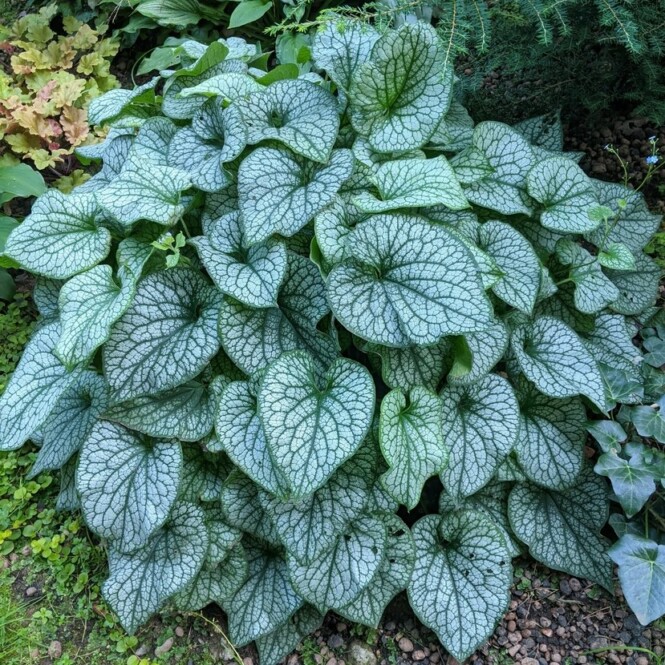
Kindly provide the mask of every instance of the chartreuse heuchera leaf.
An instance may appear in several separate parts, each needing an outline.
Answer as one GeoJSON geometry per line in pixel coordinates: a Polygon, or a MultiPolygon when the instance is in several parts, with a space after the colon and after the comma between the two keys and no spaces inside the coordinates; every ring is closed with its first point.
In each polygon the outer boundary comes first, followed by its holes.
{"type": "MultiPolygon", "coordinates": [[[[644,534],[644,511],[660,510],[653,495],[665,476],[662,454],[652,442],[636,443],[638,436],[663,441],[663,380],[658,365],[662,319],[656,308],[660,270],[644,251],[660,222],[637,191],[586,176],[563,147],[561,123],[538,117],[512,127],[492,120],[475,124],[456,96],[448,50],[432,27],[412,21],[395,30],[328,15],[310,44],[317,72],[292,64],[267,71],[268,56],[235,36],[205,45],[189,39],[177,47],[180,61],[144,86],[103,95],[90,109],[91,121],[109,126],[105,141],[81,148],[81,156],[100,163],[98,174],[68,194],[49,189],[6,240],[5,255],[39,278],[33,295],[40,317],[16,370],[0,398],[0,450],[15,450],[31,439],[40,447],[31,475],[57,471],[61,481],[57,509],[78,510],[109,553],[109,574],[102,594],[127,631],[135,632],[157,611],[194,611],[216,602],[228,615],[230,640],[241,646],[256,639],[261,665],[277,665],[330,611],[375,628],[392,598],[406,589],[412,607],[458,661],[467,657],[488,638],[508,605],[512,556],[529,554],[548,566],[612,587],[605,526],[610,496],[634,521],[612,520],[622,534],[644,534]],[[594,473],[583,462],[588,429],[601,447],[594,473]],[[645,331],[645,354],[634,341],[639,330],[645,331]]],[[[626,535],[612,551],[628,600],[645,623],[663,613],[662,545],[626,535]]]]}

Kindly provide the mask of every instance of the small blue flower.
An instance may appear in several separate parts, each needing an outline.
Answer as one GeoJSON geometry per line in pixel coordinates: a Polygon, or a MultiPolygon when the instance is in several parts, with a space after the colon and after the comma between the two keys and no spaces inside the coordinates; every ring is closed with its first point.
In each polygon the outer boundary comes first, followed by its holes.
{"type": "Polygon", "coordinates": [[[652,165],[657,164],[659,160],[658,161],[658,157],[654,155],[649,155],[645,160],[647,164],[652,165]]]}
{"type": "Polygon", "coordinates": [[[654,135],[655,136],[650,136],[648,139],[649,142],[654,143],[657,141],[657,137],[654,135]]]}

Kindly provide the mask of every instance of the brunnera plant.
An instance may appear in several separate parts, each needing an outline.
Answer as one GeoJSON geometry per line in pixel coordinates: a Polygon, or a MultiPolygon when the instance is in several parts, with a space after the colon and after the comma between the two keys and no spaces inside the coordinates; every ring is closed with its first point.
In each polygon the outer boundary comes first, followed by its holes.
{"type": "Polygon", "coordinates": [[[106,544],[110,564],[103,594],[130,633],[166,605],[188,610],[216,602],[228,613],[230,638],[238,645],[256,641],[263,663],[276,663],[331,610],[351,620],[376,627],[388,602],[405,588],[414,611],[457,659],[466,658],[489,636],[508,605],[512,557],[526,551],[545,564],[612,588],[612,565],[601,530],[608,517],[608,486],[584,461],[587,416],[639,401],[639,350],[631,343],[635,318],[656,303],[659,270],[642,251],[660,222],[636,192],[588,178],[562,147],[561,127],[539,118],[513,127],[491,121],[475,125],[454,97],[452,73],[445,68],[445,50],[431,27],[418,23],[380,34],[368,25],[332,21],[315,38],[313,53],[318,71],[287,80],[291,68],[264,71],[265,57],[240,39],[181,45],[181,70],[164,72],[139,88],[111,91],[90,105],[91,123],[111,125],[105,143],[82,149],[86,157],[103,161],[98,174],[68,195],[48,190],[8,240],[5,253],[39,278],[34,295],[42,320],[0,402],[0,446],[10,451],[31,440],[42,446],[32,473],[62,469],[61,508],[80,508],[88,525],[106,544]]]}

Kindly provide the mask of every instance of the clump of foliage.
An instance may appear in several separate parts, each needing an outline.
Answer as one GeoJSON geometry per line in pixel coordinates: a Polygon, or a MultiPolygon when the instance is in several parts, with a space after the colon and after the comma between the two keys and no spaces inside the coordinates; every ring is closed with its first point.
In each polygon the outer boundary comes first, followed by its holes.
{"type": "Polygon", "coordinates": [[[62,17],[62,34],[57,34],[51,25],[58,12],[57,4],[51,4],[34,13],[20,18],[10,26],[0,26],[0,49],[8,56],[9,64],[4,70],[0,68],[0,138],[13,154],[32,160],[37,168],[58,167],[76,147],[90,141],[91,133],[87,118],[87,107],[91,100],[118,85],[116,78],[110,73],[110,64],[119,47],[115,40],[103,37],[104,27],[95,29],[71,16],[62,17]]]}
{"type": "Polygon", "coordinates": [[[180,66],[132,90],[115,90],[92,102],[89,120],[112,126],[105,143],[80,150],[86,158],[103,160],[99,173],[68,195],[49,190],[8,240],[5,253],[40,278],[35,293],[41,322],[0,402],[0,450],[18,450],[29,438],[42,446],[31,474],[61,469],[64,495],[107,545],[110,572],[102,593],[130,633],[165,606],[194,610],[215,601],[228,613],[230,638],[238,646],[256,640],[263,663],[276,663],[331,610],[359,623],[376,626],[388,602],[405,587],[413,609],[457,659],[465,658],[490,635],[508,605],[513,557],[526,551],[546,565],[612,588],[612,563],[603,529],[609,515],[609,484],[584,461],[587,418],[603,416],[620,404],[638,404],[649,392],[639,349],[631,342],[638,320],[657,302],[659,269],[642,250],[660,223],[636,191],[588,178],[562,146],[561,124],[540,117],[513,127],[493,121],[475,124],[455,99],[445,45],[424,22],[380,33],[365,24],[332,21],[321,29],[312,46],[317,70],[299,76],[289,67],[266,72],[260,50],[238,39],[184,45],[180,66]]]}

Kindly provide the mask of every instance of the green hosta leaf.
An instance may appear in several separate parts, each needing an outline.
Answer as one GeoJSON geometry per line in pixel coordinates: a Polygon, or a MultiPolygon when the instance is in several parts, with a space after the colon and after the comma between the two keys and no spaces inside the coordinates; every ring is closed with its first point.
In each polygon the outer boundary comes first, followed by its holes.
{"type": "Polygon", "coordinates": [[[266,665],[271,665],[283,661],[289,653],[295,650],[299,643],[317,629],[321,624],[324,618],[317,609],[309,605],[305,605],[294,614],[283,624],[275,630],[261,638],[257,639],[256,644],[259,654],[260,661],[266,665]]]}
{"type": "Polygon", "coordinates": [[[104,597],[118,615],[125,630],[132,633],[161,607],[164,601],[187,586],[193,580],[203,564],[208,544],[202,510],[193,504],[178,504],[173,509],[167,527],[161,530],[142,548],[132,553],[122,553],[111,547],[109,551],[109,561],[110,575],[102,587],[104,597]]]}
{"type": "Polygon", "coordinates": [[[155,77],[146,83],[131,90],[121,89],[110,90],[103,95],[92,100],[88,110],[88,120],[91,125],[99,125],[117,118],[127,110],[131,110],[133,106],[137,106],[153,103],[155,98],[154,89],[159,81],[159,77],[155,77]]]}
{"type": "Polygon", "coordinates": [[[615,217],[586,235],[587,239],[600,248],[607,250],[609,243],[623,243],[632,251],[639,252],[649,241],[660,225],[662,217],[649,211],[643,194],[620,184],[593,180],[593,186],[600,204],[610,208],[615,212],[615,217]],[[619,201],[623,201],[626,205],[622,209],[619,205],[619,201]]]}
{"type": "Polygon", "coordinates": [[[110,232],[99,225],[100,211],[93,195],[74,193],[67,196],[54,189],[49,191],[36,201],[29,216],[11,233],[6,243],[4,253],[35,274],[56,279],[66,279],[95,265],[104,259],[109,253],[111,238],[110,232]]]}
{"type": "Polygon", "coordinates": [[[485,330],[474,333],[468,333],[453,339],[452,346],[454,357],[453,365],[448,377],[448,382],[462,384],[469,384],[488,374],[503,356],[508,346],[509,340],[508,330],[503,322],[497,320],[485,330]]]}
{"type": "Polygon", "coordinates": [[[244,381],[234,381],[225,387],[219,398],[219,406],[216,413],[215,426],[220,449],[224,450],[238,467],[254,481],[273,494],[280,494],[285,491],[284,480],[275,465],[269,452],[264,432],[258,414],[257,398],[252,383],[244,381]]]}
{"type": "Polygon", "coordinates": [[[328,278],[328,296],[334,314],[347,329],[370,341],[392,347],[403,347],[436,343],[442,336],[480,330],[490,325],[492,312],[479,280],[475,262],[464,246],[450,235],[446,229],[417,218],[403,215],[377,215],[355,227],[349,236],[348,245],[353,259],[334,267],[328,278]]]}
{"type": "Polygon", "coordinates": [[[630,534],[626,534],[610,549],[609,553],[612,559],[618,566],[618,573],[622,589],[629,605],[642,625],[647,625],[661,617],[665,612],[665,546],[644,538],[630,534]]]}
{"type": "Polygon", "coordinates": [[[104,418],[124,425],[129,428],[154,437],[178,439],[184,441],[197,441],[202,439],[212,431],[217,398],[221,389],[220,380],[216,380],[212,385],[208,386],[198,381],[190,381],[173,389],[153,395],[136,397],[126,401],[114,404],[105,411],[104,418]]]}
{"type": "Polygon", "coordinates": [[[236,28],[258,20],[269,10],[273,7],[270,2],[265,3],[260,0],[243,0],[234,8],[229,21],[229,28],[236,28]]]}
{"type": "Polygon", "coordinates": [[[323,368],[327,368],[340,353],[335,339],[317,329],[317,325],[329,312],[323,280],[315,264],[304,257],[289,252],[286,275],[278,296],[277,308],[253,309],[228,299],[223,303],[219,328],[224,348],[235,364],[250,376],[265,367],[284,352],[299,349],[308,350],[323,368]]]}
{"type": "Polygon", "coordinates": [[[468,207],[468,203],[461,187],[448,161],[443,156],[430,159],[404,159],[385,162],[377,167],[375,178],[378,197],[367,190],[352,198],[353,204],[364,212],[373,213],[384,212],[401,208],[422,207],[441,205],[457,210],[468,207]]]}
{"type": "Polygon", "coordinates": [[[388,538],[386,546],[386,555],[371,583],[348,604],[342,607],[336,607],[337,612],[352,621],[376,628],[380,621],[386,607],[393,597],[407,586],[412,574],[416,556],[414,543],[410,530],[396,515],[382,514],[380,518],[388,528],[388,538]]]}
{"type": "Polygon", "coordinates": [[[511,554],[501,531],[479,512],[463,511],[444,516],[429,515],[419,520],[412,529],[416,550],[416,562],[408,590],[409,601],[419,619],[436,633],[444,646],[457,660],[463,661],[491,635],[507,607],[510,597],[509,591],[512,581],[511,554]]]}
{"type": "Polygon", "coordinates": [[[89,360],[98,348],[108,340],[113,325],[128,308],[134,296],[136,288],[135,277],[122,270],[119,275],[120,285],[114,280],[112,268],[107,265],[99,265],[85,272],[75,276],[63,285],[59,297],[59,306],[62,325],[62,332],[54,352],[68,368],[89,360]]]}
{"type": "Polygon", "coordinates": [[[539,222],[546,228],[563,233],[586,233],[596,228],[600,222],[591,219],[589,212],[599,204],[591,180],[576,163],[563,157],[553,157],[538,162],[528,173],[527,180],[529,194],[544,206],[539,222]]]}
{"type": "Polygon", "coordinates": [[[614,242],[606,245],[604,250],[599,252],[597,258],[599,263],[604,267],[617,270],[634,270],[636,266],[635,257],[627,245],[619,242],[614,242]]]}
{"type": "Polygon", "coordinates": [[[448,108],[451,98],[450,81],[445,75],[446,65],[443,47],[434,29],[420,21],[414,24],[406,24],[398,30],[386,32],[374,45],[370,60],[355,68],[349,92],[352,124],[358,133],[367,137],[373,148],[380,152],[402,151],[422,147],[430,139],[448,108]]]}
{"type": "Polygon", "coordinates": [[[141,395],[155,394],[177,386],[197,376],[219,349],[217,325],[221,298],[214,288],[207,284],[200,273],[187,269],[174,269],[149,275],[139,283],[133,303],[114,327],[109,340],[104,347],[104,365],[108,381],[115,390],[114,400],[123,401],[141,395]]]}
{"type": "Polygon", "coordinates": [[[226,518],[231,525],[243,530],[272,545],[281,545],[279,536],[270,517],[264,510],[259,499],[259,488],[253,481],[238,470],[233,470],[224,483],[221,501],[226,518]]]}
{"type": "Polygon", "coordinates": [[[657,263],[645,254],[640,252],[635,255],[635,269],[631,271],[621,271],[607,270],[607,275],[619,291],[619,298],[611,304],[611,309],[619,313],[630,316],[639,314],[654,305],[657,298],[659,281],[661,276],[661,270],[657,263]]]}
{"type": "Polygon", "coordinates": [[[0,399],[0,450],[5,451],[18,449],[40,428],[52,412],[58,401],[68,388],[78,377],[80,371],[68,372],[53,352],[60,334],[60,323],[52,323],[38,330],[27,345],[19,362],[0,399]]]}
{"type": "Polygon", "coordinates": [[[246,544],[249,567],[247,580],[238,591],[224,606],[229,618],[229,636],[234,644],[241,646],[271,633],[290,618],[303,604],[303,600],[295,591],[290,580],[286,562],[279,553],[269,550],[256,541],[250,540],[246,544]]]}
{"type": "Polygon", "coordinates": [[[182,467],[182,454],[179,442],[167,441],[152,441],[145,437],[134,433],[115,423],[98,421],[82,447],[77,474],[77,488],[80,495],[83,512],[88,526],[101,537],[111,540],[115,549],[121,552],[131,552],[145,545],[154,532],[163,525],[176,498],[182,467]]]}
{"type": "Polygon", "coordinates": [[[501,279],[491,287],[498,297],[526,314],[532,313],[539,292],[541,277],[541,267],[540,262],[530,243],[517,231],[507,224],[499,221],[490,221],[483,224],[479,230],[480,247],[491,256],[497,264],[502,274],[501,279]]]}
{"type": "Polygon", "coordinates": [[[599,533],[609,514],[606,482],[586,468],[575,485],[561,492],[542,489],[530,484],[519,484],[514,487],[509,498],[509,514],[511,525],[518,538],[528,545],[530,554],[548,567],[597,582],[609,590],[612,590],[612,566],[607,553],[608,541],[599,533]]]}
{"type": "Polygon", "coordinates": [[[275,140],[281,142],[296,153],[308,159],[323,163],[328,162],[338,133],[340,120],[336,100],[328,91],[316,84],[303,80],[287,80],[274,83],[261,92],[253,94],[236,104],[237,110],[247,129],[247,139],[249,144],[256,144],[266,140],[275,140]]]}
{"type": "Polygon", "coordinates": [[[379,33],[371,26],[361,22],[355,21],[346,22],[342,25],[333,20],[325,23],[316,35],[313,45],[313,56],[318,68],[323,69],[342,91],[348,92],[354,73],[358,67],[369,59],[373,47],[379,37],[379,33]]]}
{"type": "Polygon", "coordinates": [[[328,482],[312,494],[300,500],[290,501],[283,501],[265,494],[260,494],[260,500],[266,511],[273,521],[287,552],[303,565],[308,565],[333,546],[338,536],[361,512],[367,504],[370,490],[376,472],[374,455],[361,451],[334,473],[328,482]]]}
{"type": "Polygon", "coordinates": [[[30,477],[34,477],[43,471],[59,469],[77,452],[88,437],[94,424],[109,402],[109,389],[104,378],[92,372],[87,371],[80,374],[59,399],[54,410],[41,428],[43,439],[37,458],[30,472],[30,477]]]}
{"type": "Polygon", "coordinates": [[[277,233],[290,237],[299,231],[319,212],[331,202],[344,181],[351,175],[353,157],[348,150],[334,150],[327,165],[319,165],[294,155],[284,148],[258,148],[242,161],[238,176],[238,191],[246,241],[250,245],[260,242],[277,233]]]}
{"type": "Polygon", "coordinates": [[[650,468],[644,458],[644,449],[637,449],[628,460],[621,458],[615,450],[603,454],[599,457],[594,469],[597,474],[608,477],[611,481],[613,490],[628,518],[632,517],[638,513],[656,489],[655,479],[655,469],[650,468]]]}
{"type": "Polygon", "coordinates": [[[522,135],[506,125],[496,122],[482,122],[475,127],[473,134],[473,144],[485,157],[492,168],[491,174],[465,187],[465,193],[469,201],[477,205],[485,207],[507,215],[520,213],[529,214],[530,210],[524,201],[523,192],[526,188],[526,174],[535,161],[532,149],[522,135]]]}
{"type": "Polygon", "coordinates": [[[192,583],[177,594],[173,599],[177,608],[186,611],[199,610],[212,603],[221,605],[229,600],[240,588],[247,579],[248,571],[248,563],[244,550],[241,545],[236,545],[220,563],[213,567],[208,567],[207,561],[203,568],[199,571],[192,583]]]}
{"type": "Polygon", "coordinates": [[[281,356],[269,366],[262,381],[259,397],[259,412],[272,457],[288,483],[294,497],[302,497],[313,492],[323,485],[337,467],[355,452],[369,429],[374,409],[374,385],[370,374],[362,365],[346,359],[335,360],[322,379],[317,378],[314,361],[310,355],[301,351],[295,351],[281,356]]]}
{"type": "Polygon", "coordinates": [[[315,559],[307,565],[300,564],[290,556],[288,560],[291,579],[296,589],[306,600],[322,611],[347,605],[371,583],[384,560],[388,543],[387,526],[379,517],[364,515],[352,523],[343,534],[339,536],[333,548],[315,559]]]}
{"type": "Polygon", "coordinates": [[[574,331],[561,321],[552,317],[540,317],[531,323],[523,324],[512,331],[511,347],[522,371],[536,386],[539,391],[552,397],[568,397],[580,394],[585,395],[603,411],[605,407],[605,398],[602,378],[596,362],[574,331]]]}
{"type": "Polygon", "coordinates": [[[585,427],[586,419],[585,409],[578,398],[556,399],[543,395],[537,391],[533,385],[525,381],[519,381],[518,398],[520,405],[520,428],[515,444],[515,451],[521,467],[530,480],[540,485],[557,490],[562,490],[574,483],[582,470],[584,449],[586,437],[585,427]]]}
{"type": "Polygon", "coordinates": [[[187,171],[191,175],[194,186],[204,191],[211,192],[219,191],[231,180],[223,165],[237,158],[246,146],[246,131],[237,112],[231,109],[223,109],[215,99],[207,101],[193,119],[191,127],[184,127],[178,131],[171,142],[168,155],[171,165],[187,171]]]}
{"type": "Polygon", "coordinates": [[[565,238],[558,241],[556,248],[557,258],[565,265],[571,265],[569,277],[575,284],[574,300],[576,308],[583,313],[598,313],[619,298],[619,291],[603,272],[600,263],[585,248],[570,240],[565,238]]]}
{"type": "Polygon", "coordinates": [[[415,346],[403,348],[392,348],[369,343],[366,345],[367,351],[377,354],[381,357],[381,373],[383,381],[391,388],[401,388],[408,391],[419,385],[435,391],[444,374],[446,360],[450,347],[448,340],[444,339],[436,345],[428,346],[415,346]]]}
{"type": "MultiPolygon", "coordinates": [[[[507,509],[508,498],[513,485],[512,483],[493,479],[490,483],[474,494],[468,497],[453,497],[445,492],[440,495],[439,506],[439,514],[444,515],[462,510],[469,510],[475,513],[481,513],[497,527],[503,535],[511,557],[518,556],[521,552],[520,546],[513,536],[508,516],[507,509]]],[[[501,469],[511,462],[511,456],[504,460],[497,474],[501,469]]]]}
{"type": "Polygon", "coordinates": [[[384,397],[381,405],[379,438],[383,455],[391,468],[380,479],[391,496],[411,510],[418,504],[425,480],[441,471],[448,459],[448,449],[444,441],[442,430],[441,401],[436,394],[421,386],[416,386],[409,391],[408,396],[399,389],[393,390],[384,397]]]}
{"type": "Polygon", "coordinates": [[[469,496],[485,485],[494,474],[498,466],[511,450],[516,440],[519,427],[519,411],[518,404],[510,384],[500,376],[492,374],[468,386],[447,385],[440,393],[443,413],[443,438],[450,452],[448,464],[441,474],[442,481],[447,491],[454,496],[469,496]]]}
{"type": "Polygon", "coordinates": [[[97,193],[97,199],[104,210],[125,226],[130,226],[140,220],[146,220],[169,226],[174,225],[183,214],[185,209],[181,193],[193,185],[188,173],[175,168],[139,161],[135,158],[127,163],[118,177],[97,193]]]}
{"type": "Polygon", "coordinates": [[[240,212],[233,212],[219,218],[208,229],[208,235],[192,239],[191,243],[195,246],[207,271],[220,290],[249,306],[258,308],[275,306],[279,288],[287,271],[287,253],[284,243],[271,240],[245,248],[240,212]]]}

